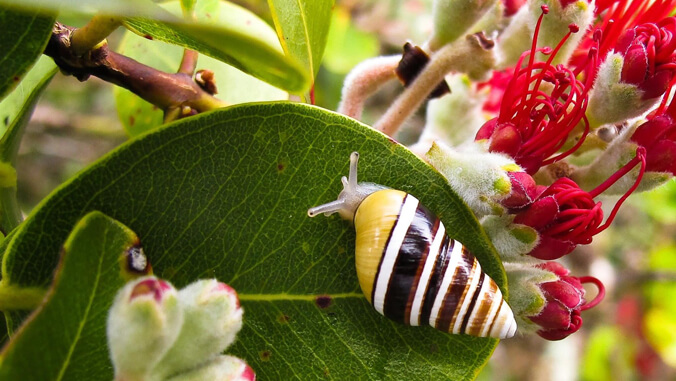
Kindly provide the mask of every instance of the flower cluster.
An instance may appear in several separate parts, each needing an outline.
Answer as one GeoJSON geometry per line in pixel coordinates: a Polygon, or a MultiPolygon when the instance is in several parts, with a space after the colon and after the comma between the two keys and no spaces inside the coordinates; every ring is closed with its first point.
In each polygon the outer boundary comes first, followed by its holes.
{"type": "Polygon", "coordinates": [[[231,287],[214,279],[197,281],[178,291],[170,283],[149,275],[130,282],[119,291],[109,312],[107,328],[108,343],[116,380],[206,380],[253,381],[256,377],[252,369],[241,359],[219,354],[233,342],[237,333],[241,329],[243,312],[236,293],[231,287]]]}
{"type": "MultiPolygon", "coordinates": [[[[670,16],[676,9],[675,0],[632,1],[628,0],[507,0],[495,3],[500,12],[487,11],[486,1],[472,8],[467,1],[437,0],[434,11],[455,12],[446,22],[436,13],[433,35],[424,47],[430,58],[416,68],[415,76],[400,97],[375,126],[390,135],[408,114],[433,92],[445,75],[452,93],[428,102],[427,124],[420,141],[411,147],[439,170],[479,218],[506,266],[510,289],[510,304],[517,315],[520,332],[535,332],[548,340],[559,340],[578,330],[582,324],[581,312],[598,304],[604,295],[603,285],[594,277],[576,277],[555,260],[564,257],[580,245],[590,244],[595,236],[609,227],[622,204],[631,193],[657,187],[676,175],[676,100],[671,100],[671,89],[676,80],[676,18],[670,16]],[[466,47],[462,35],[475,39],[480,30],[493,37],[489,44],[483,36],[475,54],[461,58],[474,64],[473,71],[453,62],[452,48],[466,47]],[[608,213],[604,213],[600,196],[620,196],[608,213]],[[586,300],[583,282],[596,285],[599,293],[590,301],[586,300]],[[475,130],[473,141],[456,141],[457,130],[475,130]],[[463,24],[450,33],[451,21],[463,18],[463,24]],[[419,77],[428,84],[423,92],[419,77]]],[[[369,82],[367,70],[350,75],[369,82]]],[[[350,104],[349,96],[341,102],[350,104]]]]}

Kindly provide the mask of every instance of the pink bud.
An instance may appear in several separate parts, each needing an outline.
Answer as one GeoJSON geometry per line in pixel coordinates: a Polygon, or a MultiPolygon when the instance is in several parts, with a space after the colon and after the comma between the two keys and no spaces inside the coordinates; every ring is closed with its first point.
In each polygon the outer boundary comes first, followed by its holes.
{"type": "Polygon", "coordinates": [[[668,172],[675,176],[676,172],[676,142],[669,140],[664,140],[655,144],[652,150],[647,152],[646,161],[646,170],[656,172],[668,172]]]}
{"type": "Polygon", "coordinates": [[[656,172],[668,172],[672,174],[676,174],[676,124],[670,116],[666,115],[660,115],[646,122],[639,126],[631,137],[631,141],[635,142],[646,149],[646,170],[656,172]]]}
{"type": "Polygon", "coordinates": [[[624,60],[621,78],[622,82],[637,85],[643,92],[642,99],[653,99],[664,94],[676,73],[676,51],[676,19],[668,16],[657,23],[645,23],[625,31],[618,39],[614,50],[624,56],[624,60]]]}
{"type": "Polygon", "coordinates": [[[622,69],[621,78],[622,82],[638,85],[642,83],[646,78],[648,66],[648,59],[646,49],[642,44],[632,44],[624,55],[624,61],[622,69]]]}
{"type": "Polygon", "coordinates": [[[521,146],[522,142],[520,134],[516,127],[511,123],[504,123],[497,126],[491,138],[489,149],[490,152],[504,153],[512,157],[515,157],[521,146]]]}
{"type": "Polygon", "coordinates": [[[149,295],[153,297],[158,303],[162,301],[163,297],[167,291],[174,289],[171,285],[164,281],[153,277],[144,280],[135,285],[130,295],[130,301],[138,297],[145,295],[149,295]]]}
{"type": "Polygon", "coordinates": [[[539,243],[528,255],[542,260],[554,260],[566,255],[573,251],[577,245],[570,241],[565,241],[545,235],[541,235],[539,243]]]}
{"type": "Polygon", "coordinates": [[[245,364],[245,367],[240,376],[235,380],[242,381],[255,381],[256,377],[255,373],[251,367],[247,364],[245,364]]]}
{"type": "Polygon", "coordinates": [[[508,172],[512,187],[512,190],[509,197],[501,201],[501,204],[508,208],[521,208],[530,204],[535,200],[539,193],[538,188],[533,179],[530,175],[524,172],[508,172]]]}
{"type": "Polygon", "coordinates": [[[515,14],[526,2],[526,0],[502,0],[502,1],[504,5],[504,13],[503,13],[505,17],[509,17],[515,14]]]}
{"type": "Polygon", "coordinates": [[[663,115],[654,118],[644,123],[636,129],[631,138],[631,140],[644,147],[647,149],[649,154],[653,145],[666,137],[669,132],[676,131],[676,125],[668,115],[663,115]]]}
{"type": "Polygon", "coordinates": [[[545,298],[545,305],[538,315],[528,318],[542,328],[537,333],[542,337],[549,340],[560,340],[577,331],[582,325],[581,311],[591,308],[600,302],[605,293],[603,285],[598,279],[591,277],[584,277],[580,278],[569,276],[569,271],[558,263],[552,261],[536,266],[551,272],[559,278],[555,281],[540,283],[540,288],[545,298]],[[586,303],[584,298],[585,293],[582,283],[593,283],[597,286],[599,291],[596,297],[590,302],[586,303]]]}
{"type": "Polygon", "coordinates": [[[525,210],[517,214],[513,222],[515,223],[526,225],[532,227],[537,230],[541,229],[552,223],[559,211],[558,204],[553,196],[549,196],[547,197],[541,198],[536,201],[525,210]]]}
{"type": "Polygon", "coordinates": [[[490,139],[494,132],[496,128],[498,123],[497,118],[493,118],[484,123],[481,127],[477,133],[475,137],[475,140],[483,140],[490,139]]]}
{"type": "Polygon", "coordinates": [[[237,292],[231,287],[228,285],[222,282],[217,282],[217,283],[214,287],[212,292],[217,293],[223,292],[224,293],[229,294],[230,298],[234,299],[235,304],[238,309],[241,308],[241,307],[237,292]]]}

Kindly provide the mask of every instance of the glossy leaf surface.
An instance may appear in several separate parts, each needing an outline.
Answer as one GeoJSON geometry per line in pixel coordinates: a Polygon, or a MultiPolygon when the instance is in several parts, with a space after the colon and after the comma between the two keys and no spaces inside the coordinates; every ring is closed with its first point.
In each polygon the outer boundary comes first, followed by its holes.
{"type": "Polygon", "coordinates": [[[308,207],[333,200],[341,189],[340,176],[347,174],[348,156],[353,150],[361,153],[359,180],[375,182],[412,193],[440,216],[451,233],[477,255],[487,273],[504,287],[504,274],[487,237],[472,214],[449,187],[443,177],[403,147],[370,128],[346,117],[314,107],[287,103],[272,103],[239,106],[204,114],[169,125],[126,144],[56,191],[22,226],[14,236],[4,260],[5,279],[20,286],[48,284],[60,247],[74,222],[91,210],[100,210],[124,223],[138,234],[156,274],[181,287],[198,278],[215,277],[237,289],[245,309],[245,326],[231,352],[247,360],[263,379],[318,378],[473,379],[494,350],[497,340],[445,334],[428,327],[409,327],[387,320],[372,309],[360,292],[354,267],[354,230],[337,216],[307,218],[308,207]]]}

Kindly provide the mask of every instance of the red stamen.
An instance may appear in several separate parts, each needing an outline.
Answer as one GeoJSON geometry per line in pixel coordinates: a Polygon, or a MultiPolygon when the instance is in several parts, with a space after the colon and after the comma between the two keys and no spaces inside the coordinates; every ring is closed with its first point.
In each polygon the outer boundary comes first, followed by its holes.
{"type": "Polygon", "coordinates": [[[589,193],[594,197],[606,190],[611,185],[615,183],[619,178],[623,176],[635,167],[639,162],[641,166],[636,180],[632,187],[620,198],[613,208],[605,223],[594,231],[594,235],[604,230],[609,227],[623,202],[634,192],[639,185],[645,172],[646,162],[646,149],[640,145],[636,151],[636,157],[629,162],[607,180],[589,193]]]}
{"type": "Polygon", "coordinates": [[[594,277],[589,276],[579,277],[579,281],[584,284],[585,283],[593,283],[597,287],[598,291],[596,297],[592,301],[585,303],[580,306],[580,311],[584,311],[588,309],[593,308],[601,302],[605,295],[605,288],[601,281],[594,277]]]}

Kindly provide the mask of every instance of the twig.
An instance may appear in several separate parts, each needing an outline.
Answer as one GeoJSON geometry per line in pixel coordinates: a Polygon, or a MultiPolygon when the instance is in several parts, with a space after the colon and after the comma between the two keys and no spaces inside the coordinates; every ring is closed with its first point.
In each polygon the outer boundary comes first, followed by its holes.
{"type": "Polygon", "coordinates": [[[203,90],[190,76],[184,73],[166,73],[140,63],[132,59],[109,50],[107,44],[103,44],[81,55],[74,54],[71,45],[71,39],[75,29],[64,25],[57,22],[44,53],[52,58],[62,71],[83,81],[93,75],[103,80],[128,89],[145,100],[164,110],[176,108],[189,107],[197,112],[201,112],[227,106],[227,104],[203,90]]]}
{"type": "Polygon", "coordinates": [[[103,43],[110,34],[121,25],[121,20],[113,16],[101,15],[95,15],[86,25],[73,31],[71,38],[71,48],[75,55],[80,56],[89,51],[96,48],[99,44],[103,43]]]}

